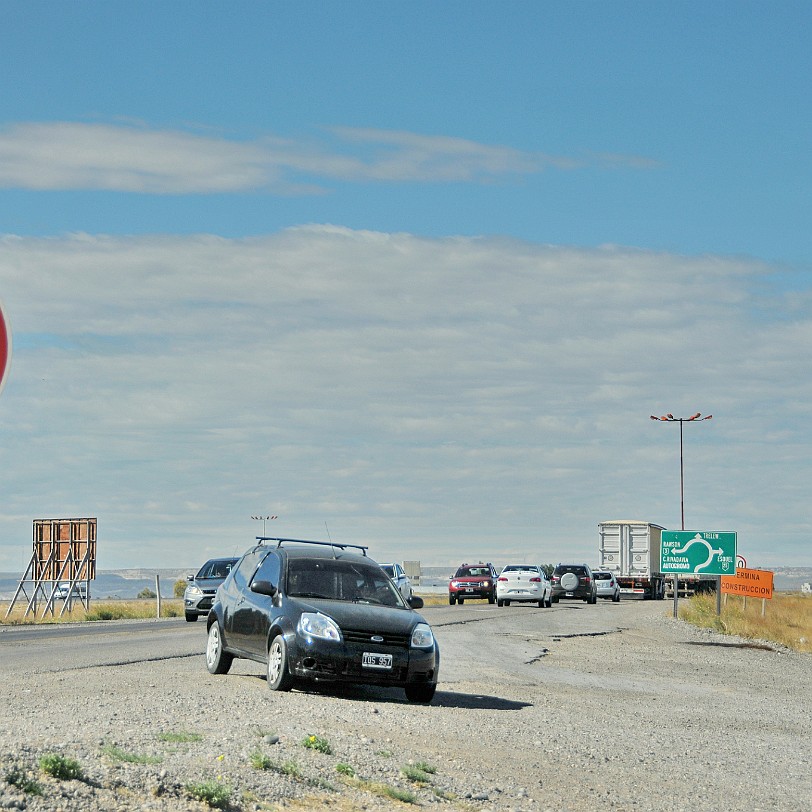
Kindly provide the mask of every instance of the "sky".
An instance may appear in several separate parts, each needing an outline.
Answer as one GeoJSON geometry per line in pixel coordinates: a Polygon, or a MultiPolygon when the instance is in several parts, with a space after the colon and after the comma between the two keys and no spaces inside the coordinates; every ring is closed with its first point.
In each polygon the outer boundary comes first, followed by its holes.
{"type": "Polygon", "coordinates": [[[21,571],[29,564],[33,519],[96,517],[99,569],[195,567],[212,556],[240,554],[261,534],[368,545],[371,557],[449,567],[464,561],[597,563],[599,521],[636,519],[685,529],[733,531],[749,567],[812,566],[810,403],[812,399],[812,95],[809,2],[380,2],[141,2],[8,0],[0,37],[0,299],[11,334],[11,361],[0,398],[0,571],[21,571]],[[713,415],[682,427],[649,417],[713,415]]]}

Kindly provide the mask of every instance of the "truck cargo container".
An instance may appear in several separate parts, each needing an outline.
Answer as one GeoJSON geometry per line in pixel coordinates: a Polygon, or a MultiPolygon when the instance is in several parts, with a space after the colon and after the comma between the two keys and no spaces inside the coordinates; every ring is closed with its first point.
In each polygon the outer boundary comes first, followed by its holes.
{"type": "Polygon", "coordinates": [[[666,577],[660,571],[660,560],[661,534],[664,528],[649,522],[632,520],[602,521],[598,526],[600,535],[599,558],[599,569],[604,569],[612,572],[621,588],[621,595],[625,597],[634,596],[659,600],[665,597],[665,586],[666,577]]]}

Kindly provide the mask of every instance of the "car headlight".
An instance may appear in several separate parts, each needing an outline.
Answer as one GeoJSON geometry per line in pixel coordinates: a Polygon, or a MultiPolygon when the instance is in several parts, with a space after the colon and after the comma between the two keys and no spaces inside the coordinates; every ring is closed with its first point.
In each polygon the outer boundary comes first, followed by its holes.
{"type": "Polygon", "coordinates": [[[188,587],[187,587],[186,591],[187,597],[196,598],[201,596],[205,593],[197,586],[193,585],[188,587]]]}
{"type": "Polygon", "coordinates": [[[304,612],[300,617],[297,627],[298,633],[307,638],[314,638],[337,641],[341,641],[341,632],[338,626],[333,619],[320,613],[304,612]]]}
{"type": "Polygon", "coordinates": [[[432,631],[428,624],[422,623],[418,623],[415,627],[412,633],[411,640],[411,647],[427,649],[434,647],[434,639],[432,631]]]}
{"type": "Polygon", "coordinates": [[[453,580],[450,582],[452,587],[457,588],[459,587],[459,582],[453,580]]]}

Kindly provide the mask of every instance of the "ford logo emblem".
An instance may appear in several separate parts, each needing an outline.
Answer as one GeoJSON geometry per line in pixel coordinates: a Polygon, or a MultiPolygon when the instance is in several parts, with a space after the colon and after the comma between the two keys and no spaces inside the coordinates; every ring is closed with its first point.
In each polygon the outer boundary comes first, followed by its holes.
{"type": "Polygon", "coordinates": [[[385,640],[383,637],[378,635],[374,635],[370,638],[372,642],[381,643],[385,640]]]}

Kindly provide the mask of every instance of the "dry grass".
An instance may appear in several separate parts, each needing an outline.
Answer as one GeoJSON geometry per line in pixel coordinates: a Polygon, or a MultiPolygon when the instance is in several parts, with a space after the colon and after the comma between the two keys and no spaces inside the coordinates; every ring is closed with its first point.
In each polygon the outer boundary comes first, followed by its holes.
{"type": "Polygon", "coordinates": [[[721,615],[716,615],[716,594],[694,596],[682,604],[679,614],[681,619],[703,628],[710,628],[725,634],[736,635],[746,639],[773,642],[799,652],[812,653],[812,597],[796,593],[774,593],[773,598],[766,601],[765,617],[762,617],[762,599],[748,598],[746,602],[740,596],[722,596],[721,615]]]}
{"type": "MultiPolygon", "coordinates": [[[[23,617],[27,604],[18,601],[9,617],[5,617],[9,602],[0,602],[0,624],[11,625],[22,625],[45,624],[124,619],[147,619],[156,617],[156,599],[144,600],[121,600],[91,601],[89,611],[85,611],[80,601],[74,601],[71,610],[66,612],[60,617],[63,603],[57,603],[52,614],[41,617],[45,602],[40,599],[36,613],[23,617]]],[[[163,599],[161,603],[161,617],[183,617],[183,601],[179,599],[163,599]]]]}

